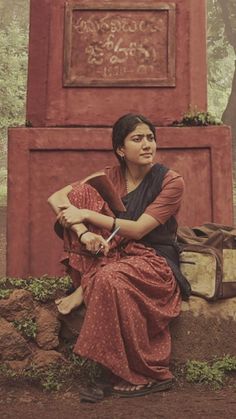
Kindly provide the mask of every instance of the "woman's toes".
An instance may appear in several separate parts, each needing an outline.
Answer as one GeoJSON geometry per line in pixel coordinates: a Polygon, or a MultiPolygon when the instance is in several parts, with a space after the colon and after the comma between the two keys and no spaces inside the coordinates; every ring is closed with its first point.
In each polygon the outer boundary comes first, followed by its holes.
{"type": "Polygon", "coordinates": [[[55,304],[58,305],[62,302],[62,301],[61,297],[60,299],[55,300],[55,304]]]}

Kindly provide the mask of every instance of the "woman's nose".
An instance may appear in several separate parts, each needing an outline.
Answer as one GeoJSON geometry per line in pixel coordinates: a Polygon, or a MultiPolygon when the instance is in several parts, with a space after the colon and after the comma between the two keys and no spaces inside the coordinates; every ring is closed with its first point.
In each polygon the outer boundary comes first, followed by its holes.
{"type": "Polygon", "coordinates": [[[145,136],[142,141],[142,147],[145,148],[150,148],[150,143],[147,137],[145,136]]]}

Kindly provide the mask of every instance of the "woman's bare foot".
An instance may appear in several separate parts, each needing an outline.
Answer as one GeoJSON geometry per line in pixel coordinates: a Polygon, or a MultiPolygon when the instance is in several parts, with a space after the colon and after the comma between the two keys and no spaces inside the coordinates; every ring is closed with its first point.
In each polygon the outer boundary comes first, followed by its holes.
{"type": "Polygon", "coordinates": [[[74,291],[74,292],[68,296],[55,300],[55,302],[57,306],[59,312],[64,315],[69,314],[73,309],[77,308],[82,304],[83,300],[83,291],[81,286],[74,291]]]}

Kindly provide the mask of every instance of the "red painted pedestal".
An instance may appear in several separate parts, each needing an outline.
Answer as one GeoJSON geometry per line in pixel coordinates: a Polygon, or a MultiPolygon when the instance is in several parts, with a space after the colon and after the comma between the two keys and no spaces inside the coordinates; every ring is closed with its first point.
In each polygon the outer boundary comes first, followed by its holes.
{"type": "MultiPolygon", "coordinates": [[[[111,148],[111,130],[107,128],[34,128],[24,129],[10,129],[9,136],[9,170],[7,271],[8,276],[21,276],[49,274],[51,275],[62,274],[62,268],[59,263],[62,246],[61,240],[56,237],[53,228],[55,217],[47,203],[47,198],[56,190],[91,173],[108,165],[117,164],[111,148]]],[[[180,225],[197,225],[210,221],[225,224],[231,224],[233,216],[232,193],[231,140],[229,127],[224,126],[219,127],[195,128],[172,128],[162,127],[158,128],[158,147],[157,160],[176,170],[182,174],[186,183],[186,191],[179,219],[180,225]]]]}

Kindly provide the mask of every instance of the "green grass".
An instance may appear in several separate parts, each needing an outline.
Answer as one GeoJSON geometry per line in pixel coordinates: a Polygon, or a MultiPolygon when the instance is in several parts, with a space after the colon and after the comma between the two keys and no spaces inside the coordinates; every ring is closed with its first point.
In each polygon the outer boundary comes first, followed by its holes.
{"type": "Polygon", "coordinates": [[[35,339],[37,332],[37,326],[36,322],[32,319],[20,319],[22,320],[17,320],[13,321],[13,323],[16,329],[25,337],[31,339],[35,339]]]}
{"type": "Polygon", "coordinates": [[[54,299],[56,296],[58,291],[64,291],[68,289],[71,284],[71,280],[69,276],[61,277],[51,277],[47,275],[44,275],[40,277],[30,277],[25,279],[19,278],[0,278],[0,298],[7,298],[9,293],[14,289],[24,289],[31,292],[34,299],[38,301],[43,302],[54,299]]]}
{"type": "Polygon", "coordinates": [[[225,357],[209,362],[192,360],[187,362],[185,369],[186,380],[191,383],[206,384],[211,386],[212,388],[217,389],[221,388],[224,384],[226,379],[226,374],[230,372],[236,372],[236,358],[228,355],[223,356],[225,357]]]}

